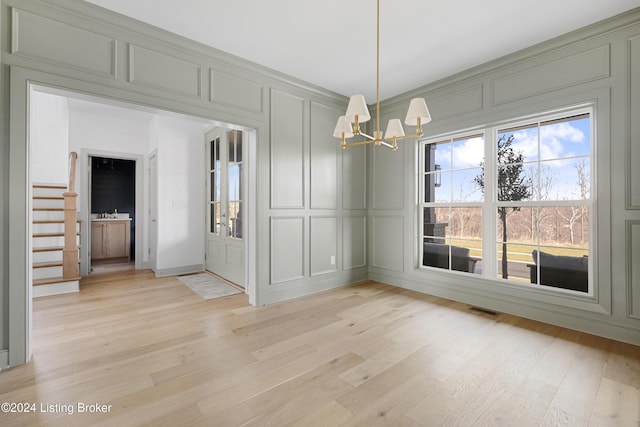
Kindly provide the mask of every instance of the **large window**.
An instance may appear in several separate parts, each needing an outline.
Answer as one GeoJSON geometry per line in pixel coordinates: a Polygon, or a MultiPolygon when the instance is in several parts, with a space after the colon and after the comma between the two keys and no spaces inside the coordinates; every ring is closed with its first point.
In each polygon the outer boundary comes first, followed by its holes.
{"type": "Polygon", "coordinates": [[[422,261],[425,266],[480,274],[482,270],[482,210],[484,195],[480,188],[474,185],[474,181],[482,172],[480,161],[484,153],[484,135],[476,134],[426,142],[422,148],[423,179],[422,204],[422,218],[421,222],[423,230],[422,249],[422,261]]]}
{"type": "Polygon", "coordinates": [[[472,134],[463,134],[423,141],[421,145],[421,229],[422,265],[427,268],[445,269],[517,283],[589,293],[590,249],[593,210],[592,203],[592,112],[589,107],[559,114],[550,114],[534,119],[487,128],[472,134]]]}

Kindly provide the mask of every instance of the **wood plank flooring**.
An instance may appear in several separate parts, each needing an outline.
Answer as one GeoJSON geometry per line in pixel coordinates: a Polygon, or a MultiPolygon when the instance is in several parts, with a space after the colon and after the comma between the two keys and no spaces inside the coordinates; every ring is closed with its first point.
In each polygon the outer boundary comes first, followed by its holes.
{"type": "Polygon", "coordinates": [[[82,282],[80,293],[38,298],[33,303],[33,362],[0,373],[0,402],[35,403],[35,413],[0,413],[0,425],[90,426],[355,426],[640,426],[640,347],[634,346],[504,314],[492,315],[471,310],[466,305],[370,282],[265,307],[250,307],[244,294],[204,301],[173,277],[155,278],[150,271],[127,271],[93,276],[82,282]],[[107,413],[78,412],[78,403],[108,405],[107,413]]]}

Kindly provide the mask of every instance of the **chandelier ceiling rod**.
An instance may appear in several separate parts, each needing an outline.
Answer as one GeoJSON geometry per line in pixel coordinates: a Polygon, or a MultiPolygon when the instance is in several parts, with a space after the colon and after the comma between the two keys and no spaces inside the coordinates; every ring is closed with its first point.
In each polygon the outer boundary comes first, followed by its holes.
{"type": "Polygon", "coordinates": [[[375,138],[379,138],[380,134],[380,116],[379,97],[380,75],[380,0],[377,0],[376,21],[377,19],[376,28],[376,130],[374,134],[375,138]]]}
{"type": "Polygon", "coordinates": [[[369,121],[371,117],[363,95],[355,95],[351,96],[345,116],[339,116],[333,136],[341,139],[340,147],[344,149],[349,146],[363,145],[372,143],[377,146],[383,145],[397,151],[397,140],[422,136],[421,125],[431,122],[431,117],[424,98],[415,98],[411,100],[405,120],[405,125],[416,126],[415,134],[405,135],[400,119],[393,119],[389,121],[384,136],[380,130],[380,107],[379,103],[380,69],[380,0],[377,0],[376,27],[376,125],[373,137],[360,130],[360,124],[369,121]],[[364,136],[365,140],[348,143],[344,140],[358,135],[364,136]]]}

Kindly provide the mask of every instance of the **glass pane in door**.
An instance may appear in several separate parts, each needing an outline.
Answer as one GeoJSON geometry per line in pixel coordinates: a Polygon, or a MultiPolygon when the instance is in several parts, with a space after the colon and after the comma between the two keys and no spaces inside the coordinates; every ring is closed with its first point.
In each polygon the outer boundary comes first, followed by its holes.
{"type": "Polygon", "coordinates": [[[228,211],[229,219],[228,236],[235,238],[242,238],[242,231],[241,206],[242,196],[241,192],[242,160],[242,132],[235,130],[229,132],[229,148],[227,180],[228,184],[228,211]]]}
{"type": "Polygon", "coordinates": [[[220,169],[221,165],[220,160],[220,139],[216,137],[210,144],[211,157],[209,166],[210,172],[210,209],[211,220],[210,223],[210,232],[216,235],[220,235],[221,218],[220,205],[221,201],[220,174],[220,169]]]}

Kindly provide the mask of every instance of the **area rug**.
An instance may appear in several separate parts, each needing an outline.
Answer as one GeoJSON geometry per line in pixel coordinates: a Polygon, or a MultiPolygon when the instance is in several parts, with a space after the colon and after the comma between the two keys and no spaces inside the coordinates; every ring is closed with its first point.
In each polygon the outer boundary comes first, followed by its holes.
{"type": "Polygon", "coordinates": [[[215,276],[205,273],[204,273],[181,276],[177,277],[180,281],[205,300],[213,299],[235,294],[241,293],[242,291],[215,277],[215,276]]]}

